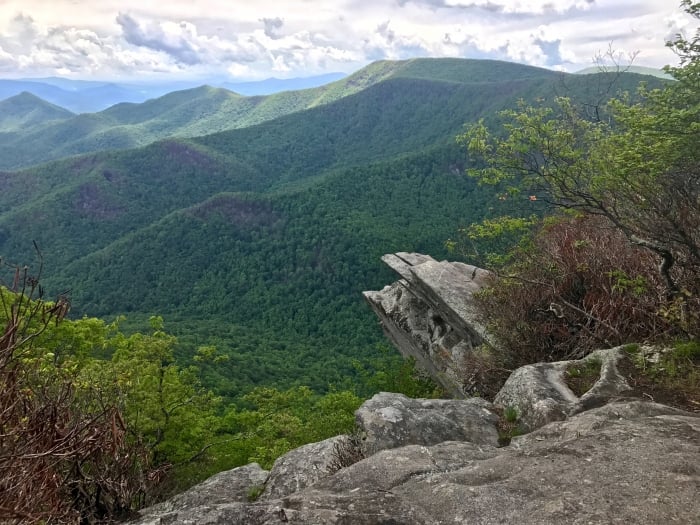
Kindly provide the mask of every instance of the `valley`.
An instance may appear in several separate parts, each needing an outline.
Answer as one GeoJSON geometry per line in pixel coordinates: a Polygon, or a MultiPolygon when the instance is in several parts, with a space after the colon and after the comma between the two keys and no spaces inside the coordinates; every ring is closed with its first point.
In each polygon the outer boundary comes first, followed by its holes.
{"type": "MultiPolygon", "coordinates": [[[[377,287],[388,278],[378,258],[392,251],[420,251],[441,259],[449,256],[445,244],[458,228],[492,215],[496,189],[479,186],[463,174],[470,161],[454,139],[466,124],[482,118],[494,122],[497,111],[516,106],[518,101],[567,95],[585,104],[598,104],[613,93],[607,88],[632,91],[641,80],[660,83],[659,79],[632,74],[569,75],[505,62],[450,59],[418,59],[376,63],[343,79],[321,87],[251,98],[208,87],[172,93],[142,104],[120,104],[99,113],[74,116],[28,95],[6,100],[0,130],[6,138],[0,151],[0,166],[28,166],[22,170],[0,172],[0,254],[9,262],[35,264],[33,241],[40,247],[45,263],[44,283],[50,295],[69,290],[75,316],[126,317],[125,328],[142,329],[150,315],[163,315],[168,330],[180,337],[178,356],[186,362],[199,346],[213,344],[230,359],[227,364],[206,369],[207,385],[233,399],[259,384],[284,388],[309,384],[317,393],[348,384],[360,364],[377,357],[382,335],[360,292],[377,287]]],[[[539,212],[537,205],[524,199],[514,206],[539,212]]]]}

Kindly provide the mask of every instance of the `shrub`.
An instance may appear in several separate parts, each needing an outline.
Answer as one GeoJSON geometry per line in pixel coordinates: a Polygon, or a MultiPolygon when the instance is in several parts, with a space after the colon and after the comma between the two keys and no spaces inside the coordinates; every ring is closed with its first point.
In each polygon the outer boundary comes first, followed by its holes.
{"type": "MultiPolygon", "coordinates": [[[[538,231],[527,245],[518,249],[512,263],[502,270],[493,287],[478,296],[478,303],[492,323],[492,329],[498,334],[508,350],[508,364],[512,367],[534,362],[581,358],[594,349],[642,340],[661,339],[683,334],[684,330],[668,316],[661,315],[668,302],[664,284],[655,268],[655,259],[651,252],[631,245],[621,232],[598,216],[552,219],[538,231]]],[[[698,294],[688,298],[698,305],[698,294]]]]}
{"type": "Polygon", "coordinates": [[[46,344],[48,332],[56,330],[70,307],[65,296],[52,303],[44,300],[38,277],[32,276],[26,268],[15,268],[11,289],[0,287],[0,321],[5,327],[0,333],[0,522],[74,522],[89,523],[125,517],[142,502],[148,487],[157,482],[164,471],[150,468],[151,454],[138,440],[132,439],[119,407],[104,396],[99,384],[82,384],[76,376],[77,362],[58,356],[58,350],[46,344]]]}

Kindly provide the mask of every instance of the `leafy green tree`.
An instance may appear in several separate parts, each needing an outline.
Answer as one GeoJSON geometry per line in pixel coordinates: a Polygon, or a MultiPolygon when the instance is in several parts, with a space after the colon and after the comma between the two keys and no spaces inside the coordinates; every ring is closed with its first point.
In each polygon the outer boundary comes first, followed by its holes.
{"type": "MultiPolygon", "coordinates": [[[[665,311],[676,318],[678,326],[688,334],[696,334],[698,321],[697,308],[700,294],[700,152],[697,147],[700,136],[700,31],[689,39],[680,35],[668,45],[680,56],[681,65],[666,69],[677,79],[658,89],[640,89],[640,101],[632,103],[628,95],[622,95],[591,115],[569,98],[557,98],[554,105],[529,106],[523,103],[516,109],[503,111],[503,135],[493,136],[482,120],[458,138],[473,156],[483,159],[486,164],[468,171],[483,183],[501,185],[508,196],[519,196],[549,204],[555,209],[604,218],[609,226],[621,231],[629,242],[653,253],[659,259],[658,270],[665,286],[668,300],[665,311]]],[[[682,4],[688,14],[700,19],[700,4],[685,0],[682,4]]]]}
{"type": "Polygon", "coordinates": [[[222,426],[229,438],[228,445],[224,444],[220,450],[221,455],[229,457],[228,461],[235,461],[229,467],[255,461],[267,468],[271,467],[275,459],[290,450],[305,444],[350,432],[354,423],[354,412],[363,401],[350,391],[331,392],[320,396],[307,387],[303,386],[282,391],[268,387],[259,387],[244,396],[243,401],[249,406],[241,409],[232,406],[226,411],[222,426]]]}
{"type": "Polygon", "coordinates": [[[110,396],[104,396],[101,383],[84,383],[77,375],[86,359],[82,352],[87,342],[100,340],[100,334],[89,334],[82,325],[71,343],[70,322],[64,319],[70,305],[64,296],[55,302],[45,301],[38,278],[26,268],[14,268],[13,283],[7,288],[0,286],[0,393],[0,522],[92,522],[127,517],[131,510],[143,503],[146,491],[159,477],[157,470],[151,469],[151,453],[136,440],[131,439],[120,408],[110,396]],[[67,347],[80,348],[75,357],[66,351],[67,347]]]}
{"type": "Polygon", "coordinates": [[[195,366],[181,368],[175,361],[173,349],[177,339],[163,331],[163,318],[151,317],[152,333],[145,335],[138,332],[128,337],[118,332],[105,342],[114,349],[110,363],[99,363],[106,372],[111,375],[123,403],[126,420],[137,429],[145,444],[153,450],[155,463],[180,463],[196,456],[201,449],[212,440],[216,427],[216,411],[218,399],[200,386],[195,366]]]}

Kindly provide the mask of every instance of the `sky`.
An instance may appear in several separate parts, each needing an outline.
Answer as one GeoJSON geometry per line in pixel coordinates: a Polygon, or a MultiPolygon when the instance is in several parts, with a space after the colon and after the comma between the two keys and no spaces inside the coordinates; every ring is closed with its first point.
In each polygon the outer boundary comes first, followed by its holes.
{"type": "Polygon", "coordinates": [[[302,77],[334,72],[350,73],[375,60],[432,57],[492,58],[572,72],[593,65],[596,58],[609,52],[624,65],[635,54],[634,64],[655,67],[676,63],[675,57],[663,43],[681,31],[692,35],[697,25],[680,9],[678,0],[167,0],[0,0],[0,78],[59,76],[80,79],[111,80],[219,79],[236,80],[302,77]]]}

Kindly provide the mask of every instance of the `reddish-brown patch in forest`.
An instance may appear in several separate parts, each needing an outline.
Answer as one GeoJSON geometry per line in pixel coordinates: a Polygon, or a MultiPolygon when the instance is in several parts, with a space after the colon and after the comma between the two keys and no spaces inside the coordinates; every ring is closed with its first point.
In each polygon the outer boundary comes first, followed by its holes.
{"type": "Polygon", "coordinates": [[[74,200],[73,204],[75,211],[81,215],[91,218],[102,219],[113,219],[123,214],[124,208],[114,203],[110,199],[96,183],[86,183],[79,188],[74,200]]]}
{"type": "Polygon", "coordinates": [[[238,226],[268,226],[276,222],[279,218],[278,214],[273,211],[270,203],[257,200],[249,200],[233,195],[216,196],[211,199],[191,210],[191,214],[200,219],[205,220],[215,215],[221,216],[229,222],[238,226]]]}

